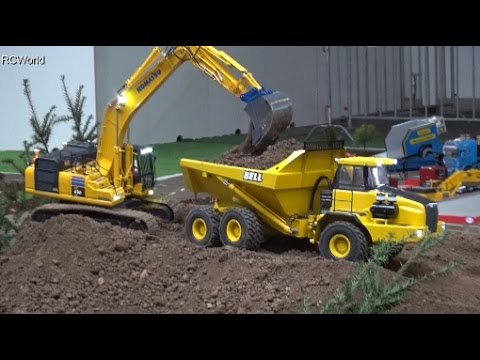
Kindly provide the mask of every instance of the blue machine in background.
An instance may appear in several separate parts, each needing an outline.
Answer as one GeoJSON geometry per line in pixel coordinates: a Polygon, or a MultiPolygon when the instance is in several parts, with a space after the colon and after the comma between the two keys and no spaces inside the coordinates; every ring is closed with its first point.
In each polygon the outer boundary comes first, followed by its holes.
{"type": "Polygon", "coordinates": [[[392,127],[385,140],[386,153],[386,157],[398,159],[397,166],[392,166],[391,170],[396,171],[414,171],[419,169],[423,166],[428,166],[435,165],[437,161],[437,157],[443,153],[443,145],[440,140],[439,135],[446,132],[446,126],[443,118],[433,117],[432,118],[416,119],[392,126],[392,127]]]}
{"type": "Polygon", "coordinates": [[[444,158],[444,162],[447,167],[449,175],[459,170],[467,170],[473,168],[478,168],[480,161],[480,144],[474,139],[466,137],[463,137],[446,141],[443,147],[444,158]]]}

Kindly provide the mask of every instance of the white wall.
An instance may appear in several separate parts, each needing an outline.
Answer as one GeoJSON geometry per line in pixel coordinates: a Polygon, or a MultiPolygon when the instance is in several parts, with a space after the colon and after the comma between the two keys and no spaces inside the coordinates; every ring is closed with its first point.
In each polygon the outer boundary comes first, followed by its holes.
{"type": "Polygon", "coordinates": [[[427,104],[432,105],[438,103],[436,95],[451,98],[456,94],[461,98],[468,99],[473,97],[473,78],[475,78],[475,98],[480,99],[480,47],[475,47],[475,64],[472,59],[473,51],[473,46],[461,46],[457,47],[447,46],[428,46],[428,55],[429,85],[426,76],[427,68],[426,64],[427,58],[427,53],[426,46],[412,46],[412,47],[404,47],[404,62],[405,70],[404,75],[405,83],[404,88],[406,97],[409,97],[410,75],[410,48],[412,51],[412,63],[413,73],[421,73],[421,78],[422,96],[424,100],[424,105],[427,101],[427,89],[429,89],[430,100],[427,104]],[[454,61],[453,76],[454,74],[453,94],[452,91],[452,75],[451,58],[453,50],[454,61]],[[457,90],[456,70],[458,60],[458,88],[457,90]],[[445,60],[445,64],[442,70],[442,56],[445,60]],[[418,55],[420,50],[421,58],[419,62],[418,55]],[[437,59],[434,57],[437,52],[437,59]],[[421,67],[418,65],[421,61],[421,67]]]}
{"type": "MultiPolygon", "coordinates": [[[[249,119],[244,110],[245,104],[189,64],[184,64],[167,82],[139,111],[132,123],[131,140],[140,144],[175,141],[178,135],[193,138],[234,133],[237,128],[246,131],[249,125],[249,119]]],[[[321,105],[325,103],[326,97],[325,87],[319,74],[318,67],[323,60],[319,55],[322,47],[273,47],[217,46],[227,52],[251,72],[260,83],[267,87],[288,93],[294,104],[294,120],[297,125],[306,125],[324,121],[324,111],[321,105]]],[[[143,61],[152,47],[95,47],[96,84],[97,98],[97,115],[101,116],[108,102],[127,79],[143,61]]]]}
{"type": "MultiPolygon", "coordinates": [[[[61,88],[60,75],[64,74],[70,92],[76,91],[80,84],[84,85],[83,93],[86,97],[85,108],[85,117],[92,113],[96,120],[93,51],[93,46],[36,46],[32,47],[22,46],[2,46],[0,50],[0,150],[16,150],[22,149],[22,140],[30,140],[32,133],[29,121],[30,115],[27,101],[23,91],[23,78],[29,78],[33,100],[37,110],[37,114],[42,118],[52,105],[57,105],[56,113],[61,116],[67,112],[61,88]],[[1,62],[3,54],[7,56],[14,55],[45,56],[45,65],[9,65],[1,62]]],[[[72,132],[70,124],[61,124],[54,128],[50,144],[52,148],[61,146],[61,142],[70,139],[72,132]]]]}
{"type": "MultiPolygon", "coordinates": [[[[401,98],[403,94],[403,108],[408,110],[411,84],[410,71],[421,74],[416,97],[425,106],[427,90],[430,95],[429,105],[438,104],[435,87],[438,80],[440,67],[435,74],[435,47],[430,46],[428,55],[430,82],[428,90],[426,80],[426,46],[401,47],[397,46],[348,46],[351,56],[350,63],[347,57],[347,46],[330,46],[328,50],[330,55],[331,95],[332,119],[348,115],[348,69],[351,68],[351,113],[355,115],[400,109],[402,105],[401,98]],[[410,69],[410,47],[412,51],[412,69],[410,69]],[[419,66],[419,52],[423,66],[419,66]]],[[[195,138],[233,133],[238,128],[245,132],[249,125],[249,120],[243,109],[245,105],[189,64],[184,64],[137,114],[132,124],[131,140],[139,144],[175,141],[178,135],[195,138]]],[[[256,79],[266,87],[285,92],[290,96],[294,107],[294,120],[297,126],[309,125],[326,122],[325,108],[329,103],[329,94],[327,46],[218,46],[251,71],[256,79]]],[[[97,117],[101,119],[105,106],[151,51],[152,46],[136,47],[100,47],[95,47],[96,88],[97,98],[97,117]]],[[[465,98],[472,97],[472,76],[471,47],[459,47],[459,96],[465,98]]],[[[451,97],[450,47],[445,47],[444,55],[445,65],[442,88],[437,91],[451,97]]],[[[477,48],[476,95],[480,99],[480,48],[477,48]]],[[[444,52],[437,47],[439,58],[444,52]]]]}

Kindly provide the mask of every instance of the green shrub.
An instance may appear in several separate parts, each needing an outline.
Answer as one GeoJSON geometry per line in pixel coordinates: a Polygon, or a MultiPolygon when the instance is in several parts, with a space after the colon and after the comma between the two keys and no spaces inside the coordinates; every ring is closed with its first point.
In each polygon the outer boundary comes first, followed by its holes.
{"type": "MultiPolygon", "coordinates": [[[[391,257],[397,253],[403,244],[389,241],[382,242],[372,247],[372,255],[366,263],[358,263],[353,274],[344,280],[342,289],[335,290],[332,298],[328,299],[320,310],[320,314],[378,314],[383,313],[404,302],[409,292],[413,290],[415,286],[439,276],[446,276],[461,266],[461,262],[455,260],[438,270],[422,276],[410,277],[404,276],[411,265],[422,254],[443,242],[446,234],[427,234],[419,245],[415,247],[414,252],[392,277],[386,279],[382,277],[381,270],[389,261],[391,257]]],[[[304,299],[304,312],[306,308],[304,299]]]]}

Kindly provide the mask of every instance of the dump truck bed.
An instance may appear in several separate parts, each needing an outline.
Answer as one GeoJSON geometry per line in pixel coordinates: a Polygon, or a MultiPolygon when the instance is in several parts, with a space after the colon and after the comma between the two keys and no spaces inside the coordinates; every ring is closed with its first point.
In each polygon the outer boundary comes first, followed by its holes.
{"type": "Polygon", "coordinates": [[[318,179],[323,176],[332,180],[337,167],[334,159],[345,156],[345,152],[343,148],[343,142],[332,142],[336,145],[312,150],[296,150],[284,160],[266,170],[223,165],[208,162],[185,159],[181,159],[180,163],[184,177],[185,185],[194,193],[208,193],[218,200],[219,206],[247,206],[245,200],[238,194],[237,190],[254,199],[282,218],[286,218],[298,214],[305,214],[309,210],[312,193],[318,179]]]}

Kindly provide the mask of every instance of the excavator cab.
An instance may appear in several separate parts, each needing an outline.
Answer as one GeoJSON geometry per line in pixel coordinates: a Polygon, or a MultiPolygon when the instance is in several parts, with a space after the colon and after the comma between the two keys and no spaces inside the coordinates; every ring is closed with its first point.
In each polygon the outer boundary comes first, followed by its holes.
{"type": "Polygon", "coordinates": [[[139,146],[135,146],[135,153],[133,165],[133,183],[136,184],[141,183],[144,190],[149,190],[154,188],[156,176],[155,175],[155,157],[153,151],[151,147],[147,147],[141,148],[139,146]]]}

